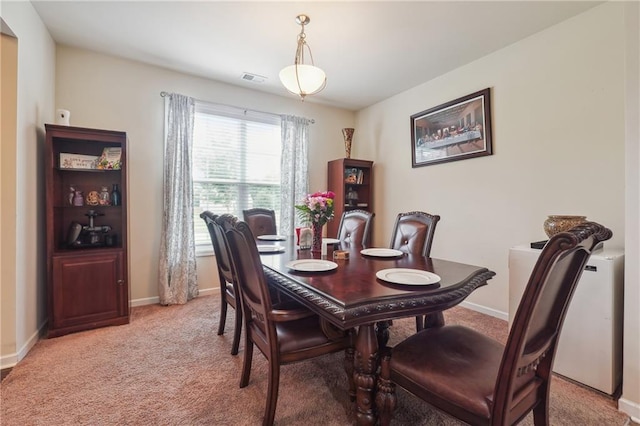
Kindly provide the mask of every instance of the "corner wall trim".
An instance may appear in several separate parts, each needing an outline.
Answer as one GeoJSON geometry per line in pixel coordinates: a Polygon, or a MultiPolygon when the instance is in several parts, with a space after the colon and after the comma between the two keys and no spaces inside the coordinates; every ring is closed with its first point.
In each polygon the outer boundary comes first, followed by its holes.
{"type": "Polygon", "coordinates": [[[630,416],[632,421],[636,423],[640,423],[640,403],[635,402],[622,398],[618,399],[618,410],[630,416]]]}
{"type": "Polygon", "coordinates": [[[28,353],[39,340],[41,335],[43,335],[43,332],[47,323],[45,320],[40,326],[27,340],[17,353],[8,354],[0,357],[0,370],[12,368],[21,360],[25,357],[28,353]]]}

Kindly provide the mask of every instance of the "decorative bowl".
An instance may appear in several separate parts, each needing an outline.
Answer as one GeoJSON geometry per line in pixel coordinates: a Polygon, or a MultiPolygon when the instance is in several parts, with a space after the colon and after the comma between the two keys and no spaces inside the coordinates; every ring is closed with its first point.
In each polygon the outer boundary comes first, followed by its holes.
{"type": "Polygon", "coordinates": [[[544,230],[548,237],[551,237],[556,234],[562,232],[566,231],[574,227],[579,224],[586,222],[586,216],[564,215],[549,215],[547,219],[543,222],[544,230]]]}

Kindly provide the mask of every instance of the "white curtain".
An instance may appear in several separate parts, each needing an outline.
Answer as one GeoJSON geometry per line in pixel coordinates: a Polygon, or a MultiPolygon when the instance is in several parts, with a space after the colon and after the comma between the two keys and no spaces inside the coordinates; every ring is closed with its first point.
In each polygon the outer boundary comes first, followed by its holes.
{"type": "Polygon", "coordinates": [[[198,295],[196,276],[196,263],[193,221],[193,191],[191,170],[192,164],[192,146],[195,104],[193,98],[178,94],[168,94],[168,108],[166,114],[166,133],[164,160],[164,182],[163,193],[164,197],[159,269],[159,302],[164,305],[183,304],[198,295]]]}
{"type": "Polygon", "coordinates": [[[280,228],[280,233],[287,235],[294,235],[296,223],[298,219],[294,205],[299,204],[308,192],[308,145],[310,120],[299,117],[282,115],[282,146],[281,169],[281,190],[282,194],[280,228]]]}

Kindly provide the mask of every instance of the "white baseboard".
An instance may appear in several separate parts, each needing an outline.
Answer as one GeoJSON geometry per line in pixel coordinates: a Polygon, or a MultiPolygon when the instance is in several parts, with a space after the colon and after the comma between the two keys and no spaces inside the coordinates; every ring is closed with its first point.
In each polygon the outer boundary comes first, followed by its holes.
{"type": "Polygon", "coordinates": [[[0,359],[0,369],[12,368],[21,360],[25,357],[34,345],[38,342],[47,322],[45,320],[40,326],[37,331],[32,334],[27,340],[23,346],[15,353],[4,355],[0,359]]]}
{"type": "Polygon", "coordinates": [[[631,420],[636,423],[640,423],[640,403],[631,401],[623,398],[618,399],[618,410],[630,416],[631,420]]]}
{"type": "MultiPolygon", "coordinates": [[[[138,299],[133,299],[129,302],[131,307],[146,306],[144,305],[159,304],[159,296],[146,298],[138,299]]],[[[201,296],[212,294],[219,293],[219,288],[215,288],[199,289],[199,295],[203,295],[201,296]]]]}
{"type": "Polygon", "coordinates": [[[508,313],[500,311],[493,309],[467,301],[460,302],[460,306],[467,308],[474,311],[489,315],[490,316],[507,321],[508,321],[508,313]]]}
{"type": "Polygon", "coordinates": [[[17,364],[18,360],[17,353],[12,353],[14,354],[3,355],[0,359],[0,369],[2,370],[14,367],[17,364]]]}
{"type": "Polygon", "coordinates": [[[157,296],[153,297],[138,299],[132,299],[130,302],[130,307],[135,307],[154,304],[158,304],[159,302],[159,298],[160,297],[157,296]]]}
{"type": "MultiPolygon", "coordinates": [[[[46,321],[44,321],[36,332],[32,334],[25,344],[20,349],[17,353],[14,353],[0,356],[0,369],[13,368],[19,361],[23,359],[40,338],[46,325],[46,321]]],[[[129,306],[134,307],[160,303],[159,302],[159,297],[153,297],[131,300],[129,306]]],[[[219,288],[199,289],[199,295],[206,295],[219,293],[219,288]]]]}

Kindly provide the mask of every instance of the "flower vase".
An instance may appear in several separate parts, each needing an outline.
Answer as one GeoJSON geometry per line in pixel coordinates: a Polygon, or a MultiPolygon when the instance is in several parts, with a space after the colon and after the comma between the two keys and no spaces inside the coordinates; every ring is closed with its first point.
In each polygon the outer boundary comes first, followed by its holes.
{"type": "Polygon", "coordinates": [[[322,248],[322,230],[323,226],[317,223],[313,223],[312,226],[312,246],[311,248],[312,252],[321,252],[322,248]]]}

